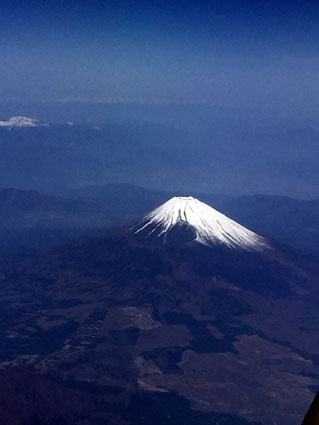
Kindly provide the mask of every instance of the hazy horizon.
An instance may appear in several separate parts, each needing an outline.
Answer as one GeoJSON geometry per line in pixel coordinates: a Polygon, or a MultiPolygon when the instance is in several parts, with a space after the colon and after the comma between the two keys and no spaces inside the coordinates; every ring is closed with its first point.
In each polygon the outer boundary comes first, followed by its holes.
{"type": "MultiPolygon", "coordinates": [[[[177,188],[236,194],[249,193],[270,193],[310,199],[319,197],[317,162],[319,151],[319,50],[318,4],[314,2],[237,1],[221,2],[217,1],[197,2],[182,0],[173,3],[166,1],[45,1],[33,0],[27,3],[19,1],[5,2],[0,17],[0,121],[21,114],[50,122],[68,122],[114,124],[122,125],[117,139],[131,140],[145,148],[145,152],[133,148],[129,167],[118,152],[116,158],[118,166],[100,174],[79,176],[79,182],[101,183],[128,182],[156,188],[170,188],[178,181],[177,188]],[[154,126],[144,133],[131,127],[154,126]],[[169,157],[173,150],[176,159],[169,157]]],[[[98,160],[108,153],[104,148],[97,156],[98,160]]],[[[52,155],[47,161],[55,162],[52,155]]]]}

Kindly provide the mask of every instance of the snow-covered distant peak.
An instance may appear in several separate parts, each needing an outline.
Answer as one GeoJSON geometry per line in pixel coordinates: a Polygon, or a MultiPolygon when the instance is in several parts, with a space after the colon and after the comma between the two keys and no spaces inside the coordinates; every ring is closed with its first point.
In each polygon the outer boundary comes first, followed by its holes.
{"type": "Polygon", "coordinates": [[[33,127],[48,126],[48,124],[41,123],[41,122],[36,119],[22,116],[15,116],[17,117],[13,117],[6,121],[0,121],[0,127],[7,127],[9,128],[16,127],[20,128],[25,127],[33,127]]]}
{"type": "Polygon", "coordinates": [[[144,217],[140,223],[134,228],[136,234],[142,232],[148,236],[165,237],[172,228],[176,225],[187,225],[192,227],[196,234],[195,240],[202,244],[210,246],[218,244],[222,244],[232,248],[238,248],[248,250],[261,250],[267,246],[265,239],[237,223],[208,205],[192,197],[173,197],[168,201],[152,211],[144,217]]]}

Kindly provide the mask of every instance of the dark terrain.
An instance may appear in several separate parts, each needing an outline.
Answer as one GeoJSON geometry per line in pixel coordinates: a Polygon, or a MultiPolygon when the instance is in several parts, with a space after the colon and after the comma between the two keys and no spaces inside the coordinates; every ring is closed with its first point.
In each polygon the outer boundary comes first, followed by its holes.
{"type": "Polygon", "coordinates": [[[5,262],[1,268],[1,315],[0,366],[4,371],[0,377],[2,390],[11,395],[1,407],[8,416],[6,424],[94,424],[105,423],[130,424],[228,424],[299,425],[319,385],[318,292],[318,277],[314,268],[289,249],[274,243],[273,248],[263,253],[248,253],[219,247],[209,248],[174,237],[167,244],[133,235],[128,226],[88,241],[80,241],[15,262],[5,262]],[[29,400],[20,380],[33,390],[29,400]],[[62,398],[69,400],[68,406],[58,401],[62,398]]]}

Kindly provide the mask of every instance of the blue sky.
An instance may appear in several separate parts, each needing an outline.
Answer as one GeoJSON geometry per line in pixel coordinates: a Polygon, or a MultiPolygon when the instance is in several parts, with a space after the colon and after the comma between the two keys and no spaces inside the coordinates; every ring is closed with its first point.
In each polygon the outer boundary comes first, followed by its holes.
{"type": "Polygon", "coordinates": [[[246,106],[276,108],[280,111],[288,110],[306,115],[318,107],[319,43],[319,3],[303,1],[188,1],[61,1],[3,1],[0,17],[0,94],[2,98],[40,101],[77,99],[84,101],[135,101],[155,103],[208,103],[239,107],[246,106]]]}

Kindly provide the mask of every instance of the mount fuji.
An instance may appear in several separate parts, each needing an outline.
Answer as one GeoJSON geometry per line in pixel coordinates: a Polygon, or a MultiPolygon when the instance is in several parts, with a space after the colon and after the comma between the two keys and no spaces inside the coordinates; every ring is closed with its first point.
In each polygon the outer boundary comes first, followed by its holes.
{"type": "Polygon", "coordinates": [[[265,239],[237,223],[213,208],[193,197],[174,197],[146,215],[134,228],[135,234],[142,233],[148,237],[152,236],[163,237],[165,242],[170,232],[176,227],[182,227],[188,230],[189,238],[207,246],[212,246],[219,244],[229,247],[251,251],[260,251],[265,249],[268,245],[265,239]]]}

